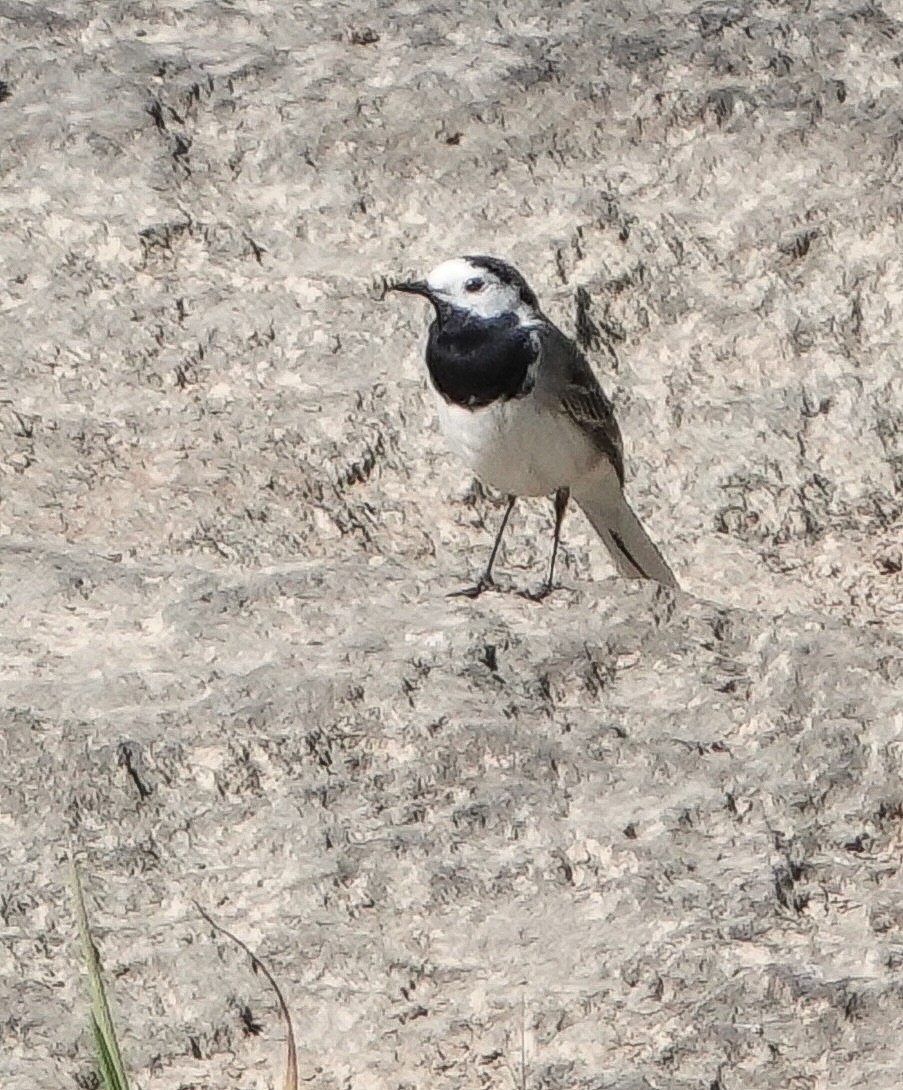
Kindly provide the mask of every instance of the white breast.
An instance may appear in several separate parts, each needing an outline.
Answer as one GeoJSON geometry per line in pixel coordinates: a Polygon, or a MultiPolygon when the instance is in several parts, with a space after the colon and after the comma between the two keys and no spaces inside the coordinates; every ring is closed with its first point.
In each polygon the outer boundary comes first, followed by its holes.
{"type": "Polygon", "coordinates": [[[469,410],[447,402],[437,395],[440,426],[451,448],[483,483],[508,494],[524,496],[548,495],[560,487],[571,486],[592,470],[599,460],[599,455],[583,432],[561,412],[538,404],[535,395],[494,403],[483,408],[469,410]]]}

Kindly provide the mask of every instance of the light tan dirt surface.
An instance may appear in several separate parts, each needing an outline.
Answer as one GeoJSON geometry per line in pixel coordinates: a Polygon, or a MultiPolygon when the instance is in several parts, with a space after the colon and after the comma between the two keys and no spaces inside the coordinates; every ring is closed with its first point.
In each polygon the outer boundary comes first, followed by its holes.
{"type": "Polygon", "coordinates": [[[3,718],[0,754],[0,1084],[7,1090],[92,1088],[87,1001],[63,859],[76,850],[130,1068],[144,1090],[276,1086],[282,1033],[274,1001],[243,955],[199,919],[194,899],[257,950],[283,986],[297,1022],[303,1083],[314,1090],[898,1088],[903,1077],[903,612],[902,601],[903,3],[557,4],[20,3],[0,0],[0,626],[3,718]],[[540,604],[513,593],[540,584],[550,547],[551,505],[519,504],[499,570],[504,590],[473,601],[444,597],[480,570],[502,507],[449,458],[436,431],[422,360],[426,307],[384,294],[385,281],[472,251],[502,255],[524,271],[551,317],[582,339],[623,423],[630,498],[683,581],[679,595],[614,578],[601,546],[577,511],[566,520],[561,590],[540,604]]]}

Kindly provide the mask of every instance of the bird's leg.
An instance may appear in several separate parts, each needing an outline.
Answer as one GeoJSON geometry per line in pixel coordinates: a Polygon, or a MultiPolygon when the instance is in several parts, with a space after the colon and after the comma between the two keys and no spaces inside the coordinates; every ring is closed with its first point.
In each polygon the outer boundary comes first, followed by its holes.
{"type": "Polygon", "coordinates": [[[495,585],[492,576],[492,568],[496,558],[504,532],[516,499],[515,495],[509,495],[507,506],[493,545],[486,568],[479,580],[474,586],[450,593],[448,597],[461,596],[476,598],[484,591],[495,585]]]}
{"type": "Polygon", "coordinates": [[[545,598],[554,588],[554,573],[560,537],[561,527],[570,496],[569,488],[562,487],[556,490],[554,498],[555,523],[552,554],[547,581],[538,591],[525,593],[525,596],[533,600],[539,601],[545,598]]]}
{"type": "Polygon", "coordinates": [[[555,566],[559,544],[561,529],[570,494],[569,488],[563,487],[556,490],[554,499],[555,521],[553,547],[546,589],[547,593],[553,589],[555,566]]]}

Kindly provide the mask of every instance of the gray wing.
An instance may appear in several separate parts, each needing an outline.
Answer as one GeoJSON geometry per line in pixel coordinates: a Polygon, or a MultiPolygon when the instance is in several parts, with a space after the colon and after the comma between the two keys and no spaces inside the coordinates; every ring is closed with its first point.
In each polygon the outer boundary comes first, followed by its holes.
{"type": "Polygon", "coordinates": [[[612,405],[600,386],[587,360],[574,343],[549,322],[541,329],[540,336],[544,355],[554,358],[554,387],[564,411],[590,438],[601,454],[608,458],[615,470],[622,485],[624,481],[623,443],[612,405]]]}

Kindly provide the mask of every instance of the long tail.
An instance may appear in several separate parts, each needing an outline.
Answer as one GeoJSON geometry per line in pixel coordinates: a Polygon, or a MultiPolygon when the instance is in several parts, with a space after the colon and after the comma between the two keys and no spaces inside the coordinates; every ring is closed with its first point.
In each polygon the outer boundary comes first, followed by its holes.
{"type": "Polygon", "coordinates": [[[649,537],[618,486],[613,482],[606,481],[589,490],[571,494],[603,541],[621,575],[632,578],[644,578],[654,580],[665,586],[678,588],[677,580],[657,547],[649,537]]]}

